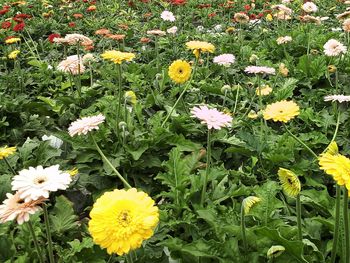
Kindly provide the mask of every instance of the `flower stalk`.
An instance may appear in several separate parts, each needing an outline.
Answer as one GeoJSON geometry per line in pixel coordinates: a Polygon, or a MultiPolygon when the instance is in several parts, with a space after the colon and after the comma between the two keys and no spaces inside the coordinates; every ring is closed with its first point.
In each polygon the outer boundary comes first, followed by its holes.
{"type": "Polygon", "coordinates": [[[336,197],[335,216],[335,222],[333,238],[333,242],[331,254],[331,263],[335,263],[337,252],[339,236],[340,217],[340,207],[341,191],[340,187],[337,183],[336,188],[336,197]]]}
{"type": "Polygon", "coordinates": [[[206,194],[208,180],[210,168],[211,158],[211,129],[208,129],[207,136],[207,162],[205,174],[204,181],[202,189],[200,204],[202,207],[204,204],[204,202],[206,194]]]}
{"type": "Polygon", "coordinates": [[[298,234],[298,238],[301,242],[302,240],[302,229],[301,212],[301,207],[300,194],[298,194],[296,198],[296,206],[297,220],[298,234]]]}
{"type": "Polygon", "coordinates": [[[99,146],[96,141],[92,134],[90,132],[90,135],[95,146],[97,150],[101,156],[103,160],[107,163],[114,172],[123,183],[125,187],[129,188],[128,189],[132,188],[131,186],[123,177],[116,169],[104,154],[99,146]]]}
{"type": "Polygon", "coordinates": [[[49,261],[51,263],[55,263],[53,251],[53,246],[52,242],[51,231],[49,221],[47,208],[46,204],[43,204],[44,219],[46,232],[46,235],[48,243],[49,261]]]}
{"type": "Polygon", "coordinates": [[[29,219],[27,226],[28,224],[28,228],[32,236],[33,240],[38,256],[38,257],[40,263],[44,263],[44,261],[42,257],[42,253],[38,242],[37,240],[33,226],[30,220],[29,219]]]}

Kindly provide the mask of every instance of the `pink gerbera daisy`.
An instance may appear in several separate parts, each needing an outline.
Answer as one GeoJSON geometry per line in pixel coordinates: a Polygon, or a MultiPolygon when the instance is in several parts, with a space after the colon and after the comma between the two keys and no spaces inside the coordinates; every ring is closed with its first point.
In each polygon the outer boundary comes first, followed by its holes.
{"type": "Polygon", "coordinates": [[[94,116],[84,117],[75,121],[71,123],[70,127],[68,129],[70,136],[72,137],[77,134],[79,135],[83,134],[85,135],[90,131],[94,129],[98,130],[99,129],[98,125],[104,122],[105,118],[102,114],[101,114],[94,116]]]}
{"type": "Polygon", "coordinates": [[[191,110],[192,116],[197,118],[202,121],[200,122],[203,124],[207,124],[208,129],[214,128],[215,129],[219,130],[223,127],[226,127],[231,126],[232,118],[230,115],[221,112],[216,109],[209,109],[206,105],[202,105],[204,106],[195,107],[191,110]]]}

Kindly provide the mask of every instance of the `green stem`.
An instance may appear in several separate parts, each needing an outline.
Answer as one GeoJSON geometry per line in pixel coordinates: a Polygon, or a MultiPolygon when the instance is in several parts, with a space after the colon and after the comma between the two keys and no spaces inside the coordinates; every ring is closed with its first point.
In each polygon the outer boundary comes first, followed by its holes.
{"type": "Polygon", "coordinates": [[[296,200],[296,206],[297,220],[298,234],[298,238],[301,242],[302,240],[302,230],[301,213],[301,209],[300,194],[298,194],[296,200]]]}
{"type": "Polygon", "coordinates": [[[349,263],[350,255],[350,241],[349,228],[349,224],[348,205],[348,191],[346,187],[344,187],[344,197],[343,210],[344,220],[345,244],[345,255],[346,255],[345,259],[345,263],[349,263]]]}
{"type": "Polygon", "coordinates": [[[193,74],[191,76],[184,89],[178,98],[168,114],[167,115],[165,119],[161,125],[161,127],[164,127],[165,123],[167,122],[177,105],[189,87],[194,76],[196,72],[198,61],[198,57],[195,62],[194,71],[193,69],[193,74]]]}
{"type": "Polygon", "coordinates": [[[206,168],[204,181],[201,196],[200,205],[203,207],[206,194],[208,179],[210,169],[211,155],[211,131],[212,130],[208,129],[207,138],[207,163],[206,168]]]}
{"type": "Polygon", "coordinates": [[[241,87],[238,85],[237,84],[237,89],[236,94],[234,107],[233,112],[233,116],[235,115],[237,107],[239,95],[241,87]]]}
{"type": "Polygon", "coordinates": [[[117,130],[118,136],[119,138],[119,127],[120,111],[121,107],[122,93],[121,94],[122,86],[122,72],[121,65],[119,64],[117,65],[118,71],[118,100],[116,121],[117,125],[117,130]]]}
{"type": "Polygon", "coordinates": [[[17,175],[17,174],[9,163],[7,159],[6,158],[5,156],[4,158],[3,158],[5,162],[9,168],[10,170],[13,174],[13,175],[17,175]]]}
{"type": "Polygon", "coordinates": [[[245,220],[244,208],[242,204],[241,211],[241,231],[243,243],[244,250],[246,251],[247,249],[246,231],[245,220]]]}
{"type": "Polygon", "coordinates": [[[337,183],[336,188],[336,198],[335,217],[335,224],[333,238],[333,242],[331,256],[331,263],[335,263],[337,253],[337,249],[339,237],[339,233],[340,217],[340,207],[341,191],[340,187],[337,183]]]}
{"type": "Polygon", "coordinates": [[[131,186],[123,177],[116,169],[111,163],[108,159],[104,154],[101,149],[98,145],[95,139],[91,133],[90,134],[90,135],[97,150],[101,156],[103,160],[107,163],[114,172],[123,183],[125,187],[129,188],[133,188],[131,186]]]}
{"type": "Polygon", "coordinates": [[[51,231],[48,217],[48,213],[47,209],[46,204],[43,204],[44,219],[45,223],[46,235],[48,243],[49,258],[49,262],[52,263],[54,263],[55,262],[53,252],[53,247],[51,235],[51,231]]]}
{"type": "Polygon", "coordinates": [[[284,127],[289,134],[290,135],[297,141],[306,149],[317,159],[318,159],[318,157],[316,153],[303,142],[290,131],[285,124],[284,125],[283,123],[284,127]]]}
{"type": "Polygon", "coordinates": [[[112,254],[109,258],[107,262],[107,263],[111,263],[114,257],[114,254],[112,254]]]}
{"type": "Polygon", "coordinates": [[[127,254],[126,257],[126,262],[129,263],[133,263],[133,259],[131,254],[127,254]]]}
{"type": "Polygon", "coordinates": [[[37,240],[33,226],[30,220],[28,222],[28,227],[33,239],[34,243],[38,256],[40,263],[44,263],[44,261],[42,257],[42,253],[38,242],[37,240]]]}

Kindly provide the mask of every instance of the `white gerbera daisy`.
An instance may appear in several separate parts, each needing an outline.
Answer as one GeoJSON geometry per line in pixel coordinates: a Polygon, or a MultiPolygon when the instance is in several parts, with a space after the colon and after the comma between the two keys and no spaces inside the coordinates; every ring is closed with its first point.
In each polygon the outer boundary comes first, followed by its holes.
{"type": "Polygon", "coordinates": [[[26,203],[32,200],[36,200],[42,197],[48,198],[50,193],[59,190],[65,190],[71,182],[71,177],[68,172],[64,172],[59,170],[59,165],[55,165],[45,168],[39,166],[35,168],[33,167],[20,171],[18,175],[14,176],[12,183],[12,190],[18,190],[20,193],[20,198],[24,199],[26,203]]]}
{"type": "Polygon", "coordinates": [[[173,22],[176,20],[175,17],[172,12],[166,10],[161,13],[161,17],[164,21],[168,21],[173,22]]]}
{"type": "Polygon", "coordinates": [[[326,56],[337,56],[343,54],[345,54],[347,51],[347,47],[338,41],[334,39],[331,39],[327,41],[324,46],[324,52],[326,56]]]}

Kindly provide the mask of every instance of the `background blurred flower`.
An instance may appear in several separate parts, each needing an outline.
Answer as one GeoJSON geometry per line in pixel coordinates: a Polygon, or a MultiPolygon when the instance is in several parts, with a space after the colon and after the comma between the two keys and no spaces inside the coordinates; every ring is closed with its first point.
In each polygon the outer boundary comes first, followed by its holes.
{"type": "Polygon", "coordinates": [[[192,69],[191,68],[190,64],[188,62],[181,60],[177,60],[173,62],[169,67],[168,73],[170,78],[176,83],[181,84],[185,82],[190,78],[192,69]]]}
{"type": "Polygon", "coordinates": [[[5,147],[0,147],[0,160],[2,160],[2,159],[7,157],[15,153],[16,151],[16,147],[12,147],[4,146],[5,147]]]}
{"type": "Polygon", "coordinates": [[[166,10],[161,13],[161,17],[164,21],[168,21],[173,22],[176,20],[175,17],[172,12],[166,10]]]}
{"type": "Polygon", "coordinates": [[[127,52],[123,52],[114,50],[109,50],[111,51],[106,51],[100,56],[104,59],[109,60],[117,64],[121,64],[124,61],[131,61],[135,58],[135,54],[127,52]]]}
{"type": "Polygon", "coordinates": [[[323,47],[324,47],[324,51],[325,55],[330,56],[337,56],[343,54],[345,54],[347,51],[347,47],[343,45],[343,44],[338,41],[334,39],[330,39],[325,43],[323,47]]]}
{"type": "Polygon", "coordinates": [[[340,103],[345,102],[349,102],[350,100],[350,96],[344,95],[329,95],[324,97],[324,101],[338,101],[340,103]]]}
{"type": "Polygon", "coordinates": [[[262,66],[247,66],[244,71],[247,73],[254,74],[269,74],[274,75],[275,73],[275,69],[270,67],[262,66]]]}
{"type": "Polygon", "coordinates": [[[227,67],[234,63],[235,61],[235,56],[232,54],[224,54],[214,57],[213,62],[219,65],[223,65],[223,66],[227,67]]]}
{"type": "Polygon", "coordinates": [[[269,120],[271,119],[276,122],[278,121],[285,122],[285,123],[292,119],[296,116],[299,115],[299,106],[295,103],[296,102],[283,100],[278,102],[267,105],[266,109],[263,112],[263,116],[265,120],[269,120]]]}

